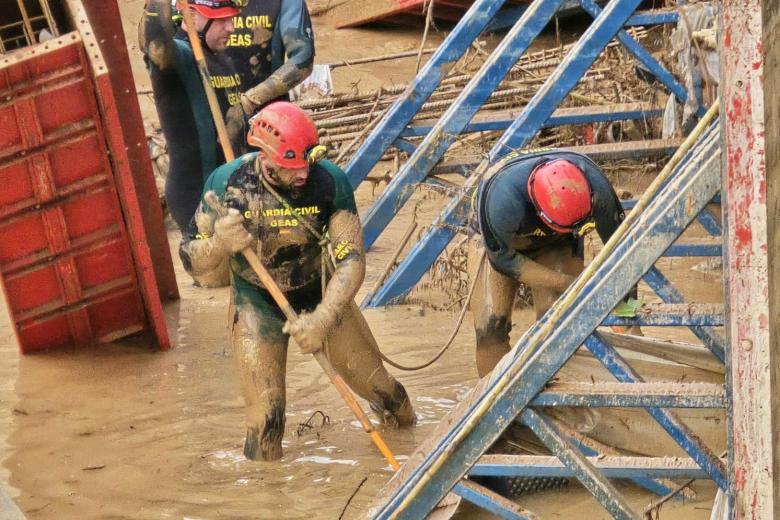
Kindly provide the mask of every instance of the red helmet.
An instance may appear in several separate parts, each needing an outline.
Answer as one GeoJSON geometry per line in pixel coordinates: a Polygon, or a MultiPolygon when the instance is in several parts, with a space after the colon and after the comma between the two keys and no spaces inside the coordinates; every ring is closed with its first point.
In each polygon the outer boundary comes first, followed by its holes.
{"type": "MultiPolygon", "coordinates": [[[[210,19],[214,19],[231,18],[240,14],[240,9],[246,5],[246,0],[189,0],[189,5],[204,17],[210,19]]],[[[181,3],[177,0],[176,5],[177,10],[181,10],[181,3]]]]}
{"type": "Polygon", "coordinates": [[[319,139],[317,128],[314,123],[302,109],[292,103],[279,101],[267,105],[250,120],[250,128],[247,138],[248,144],[261,149],[271,161],[279,167],[295,169],[302,168],[322,157],[323,146],[318,145],[319,139]]]}
{"type": "Polygon", "coordinates": [[[572,232],[591,216],[592,204],[591,188],[582,170],[570,161],[560,159],[542,163],[533,170],[528,180],[528,192],[539,216],[545,224],[555,231],[562,233],[572,232]]]}

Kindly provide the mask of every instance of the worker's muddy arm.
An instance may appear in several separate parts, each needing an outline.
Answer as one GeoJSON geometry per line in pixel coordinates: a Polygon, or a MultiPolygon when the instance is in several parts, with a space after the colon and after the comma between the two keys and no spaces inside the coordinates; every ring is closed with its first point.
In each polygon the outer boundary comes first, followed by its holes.
{"type": "Polygon", "coordinates": [[[321,349],[327,336],[342,318],[349,304],[353,299],[363,281],[365,273],[365,257],[363,247],[362,229],[358,215],[351,211],[339,210],[330,218],[329,235],[335,263],[335,269],[319,305],[310,313],[302,313],[294,323],[287,322],[282,330],[294,337],[303,353],[312,353],[321,349]]]}
{"type": "Polygon", "coordinates": [[[282,4],[282,10],[278,19],[278,24],[275,30],[280,36],[286,60],[264,81],[246,92],[242,97],[242,104],[246,113],[250,115],[269,102],[287,94],[287,92],[307,78],[312,72],[315,52],[313,33],[309,13],[303,0],[285,0],[282,4]]]}
{"type": "Polygon", "coordinates": [[[238,210],[230,209],[226,215],[217,217],[214,211],[203,204],[198,209],[191,222],[188,231],[184,234],[179,250],[180,258],[185,269],[191,276],[200,276],[210,273],[216,269],[226,257],[238,252],[251,245],[252,238],[243,225],[243,217],[238,210]]]}
{"type": "Polygon", "coordinates": [[[144,52],[145,56],[161,70],[170,69],[174,64],[176,49],[173,37],[175,30],[172,18],[171,5],[170,0],[147,0],[142,18],[139,23],[138,32],[139,48],[144,52]]]}
{"type": "Polygon", "coordinates": [[[569,275],[550,269],[526,256],[508,248],[502,248],[496,252],[488,250],[487,255],[492,265],[500,272],[532,287],[542,287],[552,289],[562,294],[576,278],[569,275]]]}

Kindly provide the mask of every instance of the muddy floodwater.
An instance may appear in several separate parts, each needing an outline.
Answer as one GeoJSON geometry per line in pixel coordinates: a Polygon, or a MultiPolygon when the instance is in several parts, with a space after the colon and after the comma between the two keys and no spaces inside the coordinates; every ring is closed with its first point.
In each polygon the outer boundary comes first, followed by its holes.
{"type": "MultiPolygon", "coordinates": [[[[243,410],[227,337],[227,289],[194,289],[174,253],[181,300],[166,307],[166,318],[174,349],[164,353],[155,350],[141,337],[106,345],[20,357],[4,305],[0,311],[0,480],[29,519],[331,519],[360,517],[392,473],[315,362],[291,347],[287,370],[288,387],[283,460],[273,463],[246,461],[242,454],[244,435],[243,410]]],[[[476,382],[471,318],[469,314],[450,351],[434,366],[417,372],[390,371],[405,385],[417,410],[418,426],[406,430],[381,432],[401,463],[425,439],[437,423],[476,382]]],[[[434,354],[451,332],[459,306],[446,312],[409,304],[365,312],[383,352],[407,365],[422,363],[434,354]]],[[[410,50],[419,46],[419,31],[395,29],[378,32],[355,30],[339,33],[327,17],[315,18],[319,62],[410,50]]],[[[609,516],[584,489],[573,483],[567,489],[527,495],[518,501],[544,518],[605,519],[609,516]]],[[[697,260],[666,260],[660,265],[693,301],[721,302],[720,273],[690,269],[697,260]]],[[[414,59],[403,62],[339,69],[333,79],[342,92],[357,81],[361,90],[406,81],[414,75],[414,59]]],[[[359,299],[378,277],[409,222],[410,210],[405,208],[370,252],[367,278],[359,299]]],[[[715,486],[704,480],[693,485],[698,498],[664,505],[660,519],[708,519],[715,486]]],[[[127,35],[132,35],[143,4],[140,0],[121,0],[127,35]]],[[[618,484],[637,512],[656,498],[628,484],[618,484]]],[[[129,46],[139,89],[148,88],[139,54],[131,39],[129,46]]],[[[517,309],[513,340],[531,323],[531,312],[517,309]]],[[[654,336],[692,342],[689,331],[664,330],[654,336]]],[[[427,200],[419,213],[431,220],[444,200],[427,200]]],[[[357,196],[364,212],[374,193],[364,184],[357,196]]],[[[458,518],[491,518],[485,514],[464,506],[458,518]]],[[[155,117],[150,97],[140,96],[145,117],[155,117]]],[[[438,44],[444,33],[433,32],[428,42],[438,44]]],[[[169,232],[172,250],[178,245],[178,233],[169,232]]]]}
{"type": "MultiPolygon", "coordinates": [[[[358,518],[392,473],[314,361],[291,347],[288,365],[287,428],[284,439],[285,457],[278,463],[249,462],[242,457],[243,411],[227,341],[226,289],[203,290],[192,287],[176,258],[182,300],[166,307],[167,324],[175,348],[165,353],[154,351],[140,338],[103,346],[19,357],[5,312],[0,315],[0,331],[0,444],[3,456],[2,479],[20,508],[32,519],[166,518],[179,519],[241,518],[338,519],[352,494],[360,487],[343,518],[358,518]],[[319,411],[329,418],[324,426],[319,411]]],[[[443,360],[427,369],[414,373],[393,371],[412,396],[419,419],[418,427],[403,431],[383,430],[383,434],[401,462],[424,439],[436,423],[477,380],[472,360],[473,334],[468,316],[464,328],[443,360]]],[[[385,353],[407,364],[416,364],[431,356],[451,330],[455,315],[404,305],[367,312],[367,318],[385,353]]],[[[567,490],[530,495],[521,502],[530,509],[551,518],[609,518],[586,492],[574,484],[567,490]]],[[[666,505],[661,518],[708,518],[714,486],[704,482],[697,486],[698,500],[666,505]]],[[[653,497],[626,484],[623,488],[639,510],[653,497]]],[[[516,328],[528,326],[530,312],[516,312],[516,328]]],[[[459,518],[489,518],[483,514],[465,507],[459,518]]],[[[379,247],[372,255],[380,266],[390,248],[379,247]]],[[[170,233],[171,243],[178,241],[177,233],[170,233]]],[[[373,266],[368,281],[377,274],[373,266]]]]}

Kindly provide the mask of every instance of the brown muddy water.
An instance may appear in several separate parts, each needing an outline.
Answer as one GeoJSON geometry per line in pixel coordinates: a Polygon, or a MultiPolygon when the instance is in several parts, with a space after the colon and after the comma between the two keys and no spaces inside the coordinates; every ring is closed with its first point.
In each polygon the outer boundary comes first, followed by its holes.
{"type": "MultiPolygon", "coordinates": [[[[105,346],[19,357],[5,312],[0,327],[0,444],[3,456],[2,479],[20,508],[32,519],[170,518],[175,519],[247,518],[336,519],[359,486],[343,518],[356,518],[363,514],[376,493],[392,473],[314,361],[302,355],[292,346],[288,362],[287,428],[284,439],[285,457],[278,463],[249,462],[242,457],[243,411],[227,341],[226,312],[227,289],[194,289],[175,256],[182,299],[166,308],[167,321],[174,348],[166,354],[152,350],[139,338],[105,346]],[[323,427],[319,415],[310,422],[315,427],[296,429],[319,410],[330,418],[323,427]]],[[[436,423],[476,382],[471,324],[469,316],[450,351],[433,367],[414,373],[391,370],[408,389],[419,417],[418,426],[409,430],[382,430],[384,437],[401,462],[431,431],[436,423]]],[[[367,318],[384,352],[406,364],[418,364],[435,352],[451,330],[455,315],[414,306],[403,305],[367,312],[367,318]]],[[[586,492],[575,484],[565,490],[533,494],[522,499],[522,505],[546,518],[610,518],[586,492]]],[[[660,518],[708,518],[714,488],[704,481],[696,486],[697,500],[666,505],[660,518]]],[[[378,246],[370,255],[370,272],[364,287],[369,287],[393,248],[378,246]]],[[[654,498],[627,484],[622,487],[638,511],[654,498]]],[[[516,311],[515,338],[530,322],[530,311],[516,311]]],[[[482,512],[465,506],[458,518],[491,518],[482,512]]],[[[692,271],[695,285],[703,284],[702,274],[692,271]]],[[[178,234],[170,232],[171,245],[178,243],[178,234]]]]}
{"type": "MultiPolygon", "coordinates": [[[[195,289],[174,254],[182,301],[166,306],[166,318],[174,348],[167,353],[156,352],[139,338],[102,346],[19,357],[5,308],[0,308],[0,480],[26,515],[30,519],[337,519],[344,511],[344,518],[359,518],[392,473],[314,361],[291,347],[288,362],[287,426],[282,461],[273,463],[251,462],[243,459],[243,410],[229,348],[227,330],[227,289],[195,289]],[[319,412],[330,420],[323,426],[319,412]]],[[[412,430],[381,430],[384,437],[401,462],[430,434],[436,424],[476,382],[471,321],[469,314],[450,351],[436,365],[418,372],[390,371],[407,387],[420,421],[412,430]]],[[[407,365],[426,361],[450,334],[456,311],[442,312],[412,304],[367,311],[367,319],[384,353],[407,365]]],[[[315,19],[319,62],[410,50],[419,45],[419,33],[409,29],[336,31],[327,16],[315,19]]],[[[544,518],[605,519],[610,516],[581,488],[573,483],[568,489],[524,496],[520,503],[544,518]]],[[[360,78],[360,90],[406,81],[413,75],[414,59],[401,62],[338,69],[333,78],[341,91],[360,78]]],[[[689,270],[696,260],[664,260],[664,273],[674,272],[681,289],[696,302],[717,302],[721,299],[718,273],[689,270]]],[[[410,203],[371,250],[364,290],[372,286],[409,223],[410,203]]],[[[708,519],[715,488],[708,481],[695,484],[697,499],[666,504],[660,513],[663,519],[708,519]]],[[[133,35],[143,1],[119,0],[139,89],[149,88],[133,35]]],[[[619,485],[638,512],[654,498],[631,485],[619,485]]],[[[513,340],[531,323],[531,311],[516,310],[513,340]]],[[[443,200],[425,200],[420,215],[432,219],[443,200]]],[[[653,335],[691,342],[688,331],[666,330],[653,335]]],[[[491,518],[467,505],[457,514],[458,518],[491,518]]],[[[365,184],[357,195],[364,210],[373,195],[365,184]]],[[[149,96],[140,96],[145,117],[155,118],[149,96]]],[[[178,233],[168,235],[173,249],[178,245],[178,233]]],[[[439,43],[444,35],[433,32],[430,43],[439,43]]]]}

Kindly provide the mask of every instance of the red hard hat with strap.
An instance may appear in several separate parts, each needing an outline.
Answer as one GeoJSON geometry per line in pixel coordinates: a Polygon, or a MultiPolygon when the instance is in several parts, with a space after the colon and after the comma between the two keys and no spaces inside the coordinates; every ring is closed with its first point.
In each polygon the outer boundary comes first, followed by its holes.
{"type": "Polygon", "coordinates": [[[576,232],[578,228],[590,220],[592,209],[592,194],[590,186],[586,177],[580,168],[570,161],[561,159],[544,162],[535,167],[528,179],[528,194],[540,218],[548,227],[560,233],[576,232]]]}
{"type": "MultiPolygon", "coordinates": [[[[246,6],[247,0],[187,0],[190,6],[204,17],[210,19],[214,19],[231,18],[240,14],[240,9],[246,6]]],[[[180,3],[177,1],[177,9],[181,9],[180,3]]]]}
{"type": "Polygon", "coordinates": [[[307,167],[311,163],[323,157],[324,147],[318,144],[319,140],[318,132],[314,123],[302,109],[292,103],[279,101],[267,105],[250,120],[250,128],[247,138],[248,144],[261,149],[270,161],[280,167],[294,169],[307,167]]]}

